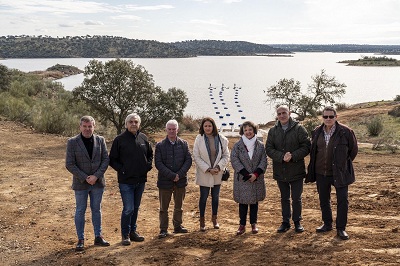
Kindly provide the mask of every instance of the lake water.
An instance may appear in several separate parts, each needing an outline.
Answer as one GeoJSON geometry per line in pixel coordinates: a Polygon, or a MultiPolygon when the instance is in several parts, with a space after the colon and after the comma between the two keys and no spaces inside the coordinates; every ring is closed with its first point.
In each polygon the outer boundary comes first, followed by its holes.
{"type": "MultiPolygon", "coordinates": [[[[235,127],[245,120],[251,120],[257,123],[265,123],[274,119],[274,113],[270,105],[265,103],[266,97],[262,91],[275,84],[282,78],[293,78],[301,82],[302,88],[306,92],[307,84],[311,83],[311,77],[319,73],[324,68],[329,76],[335,76],[338,81],[347,84],[346,93],[339,102],[350,104],[380,100],[392,100],[395,96],[400,94],[400,67],[355,67],[337,63],[339,60],[358,59],[365,55],[371,56],[373,54],[339,53],[297,53],[290,57],[268,57],[264,56],[244,57],[216,57],[204,56],[193,58],[155,59],[132,58],[133,63],[142,65],[153,77],[156,85],[166,89],[173,87],[183,89],[187,93],[189,100],[185,113],[196,117],[211,116],[220,124],[231,124],[235,127]],[[210,90],[210,85],[215,88],[210,90]],[[224,85],[224,90],[220,89],[224,85]]],[[[0,64],[23,71],[43,70],[58,63],[68,65],[72,65],[84,70],[90,58],[58,58],[56,59],[13,59],[1,60],[0,64]]],[[[67,90],[71,90],[83,82],[83,73],[59,80],[67,90]]],[[[400,59],[400,55],[389,55],[388,57],[400,59]]],[[[104,61],[110,59],[98,59],[104,61]]]]}

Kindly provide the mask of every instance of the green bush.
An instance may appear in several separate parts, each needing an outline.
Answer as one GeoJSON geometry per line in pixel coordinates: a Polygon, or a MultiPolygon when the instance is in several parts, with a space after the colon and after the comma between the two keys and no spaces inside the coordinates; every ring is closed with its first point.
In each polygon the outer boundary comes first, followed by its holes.
{"type": "Polygon", "coordinates": [[[31,108],[26,102],[23,98],[16,98],[11,95],[7,92],[5,93],[1,93],[0,96],[0,114],[6,117],[11,120],[20,122],[25,123],[30,123],[31,119],[31,108]]]}
{"type": "Polygon", "coordinates": [[[345,103],[337,103],[335,104],[336,108],[336,111],[339,111],[348,109],[348,105],[345,103]]]}
{"type": "Polygon", "coordinates": [[[317,126],[321,124],[321,121],[317,118],[311,118],[303,121],[302,124],[305,128],[307,131],[309,136],[311,137],[311,133],[317,126]]]}
{"type": "Polygon", "coordinates": [[[45,101],[41,101],[36,104],[33,111],[33,127],[40,132],[44,132],[53,134],[72,135],[76,132],[76,129],[79,118],[75,117],[64,110],[64,109],[57,106],[56,102],[45,101]]]}
{"type": "Polygon", "coordinates": [[[185,131],[184,130],[191,132],[197,132],[199,129],[201,121],[201,119],[195,119],[193,116],[189,115],[184,115],[179,125],[181,131],[185,131]]]}
{"type": "Polygon", "coordinates": [[[400,117],[400,106],[398,106],[394,108],[388,112],[388,114],[394,117],[400,117]]]}
{"type": "Polygon", "coordinates": [[[369,135],[370,136],[374,137],[379,136],[379,135],[383,130],[383,123],[381,118],[379,117],[374,117],[366,124],[369,135]]]}

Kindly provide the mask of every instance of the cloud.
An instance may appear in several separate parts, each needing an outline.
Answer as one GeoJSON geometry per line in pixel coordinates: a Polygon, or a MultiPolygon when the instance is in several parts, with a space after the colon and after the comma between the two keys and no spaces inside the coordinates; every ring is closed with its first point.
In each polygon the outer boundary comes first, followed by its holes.
{"type": "Polygon", "coordinates": [[[99,21],[95,21],[89,20],[90,21],[86,21],[85,20],[84,25],[103,25],[105,24],[99,21]]]}
{"type": "Polygon", "coordinates": [[[119,15],[115,16],[111,16],[112,19],[119,20],[129,20],[138,21],[142,20],[142,18],[138,16],[132,15],[119,15]]]}
{"type": "Polygon", "coordinates": [[[67,24],[59,24],[59,27],[67,28],[70,27],[75,27],[73,25],[67,24]]]}
{"type": "Polygon", "coordinates": [[[224,26],[226,25],[217,20],[212,19],[210,20],[205,20],[193,19],[192,21],[191,19],[189,23],[194,24],[213,25],[216,26],[224,26]]]}
{"type": "Polygon", "coordinates": [[[159,10],[168,9],[172,9],[175,7],[171,5],[163,5],[145,6],[129,5],[125,5],[126,9],[132,11],[148,11],[159,10]]]}
{"type": "Polygon", "coordinates": [[[35,0],[13,1],[6,1],[2,0],[4,1],[0,1],[0,5],[6,9],[3,12],[20,14],[25,13],[47,12],[64,13],[89,13],[108,12],[119,11],[116,8],[106,3],[92,2],[81,1],[67,0],[35,0]]]}

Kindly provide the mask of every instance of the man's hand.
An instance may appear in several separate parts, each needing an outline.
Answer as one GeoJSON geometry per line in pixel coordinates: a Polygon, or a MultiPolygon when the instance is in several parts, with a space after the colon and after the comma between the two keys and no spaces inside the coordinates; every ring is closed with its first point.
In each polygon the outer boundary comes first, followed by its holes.
{"type": "Polygon", "coordinates": [[[92,175],[91,175],[86,178],[86,182],[90,184],[90,185],[94,185],[96,182],[98,178],[96,176],[92,175]]]}
{"type": "Polygon", "coordinates": [[[285,162],[289,162],[292,158],[292,154],[290,152],[286,152],[283,159],[285,162]]]}
{"type": "Polygon", "coordinates": [[[177,173],[176,176],[174,180],[172,181],[177,182],[178,182],[179,178],[179,175],[177,173]]]}

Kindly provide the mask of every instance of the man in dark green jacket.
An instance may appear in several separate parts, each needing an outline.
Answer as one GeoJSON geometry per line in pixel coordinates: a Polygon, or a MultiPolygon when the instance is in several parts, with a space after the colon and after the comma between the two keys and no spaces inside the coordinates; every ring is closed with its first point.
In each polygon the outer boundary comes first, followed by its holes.
{"type": "Polygon", "coordinates": [[[302,203],[303,181],[306,175],[304,158],[309,154],[310,148],[310,142],[306,129],[291,118],[289,109],[286,105],[281,105],[276,109],[278,121],[274,127],[269,130],[266,145],[266,153],[273,161],[273,177],[277,182],[281,195],[282,219],[282,225],[276,230],[280,233],[287,232],[290,228],[290,217],[293,221],[295,226],[295,231],[299,233],[305,231],[300,222],[302,219],[302,203]],[[290,197],[292,197],[292,210],[291,212],[290,197]]]}

